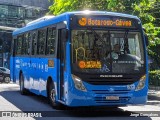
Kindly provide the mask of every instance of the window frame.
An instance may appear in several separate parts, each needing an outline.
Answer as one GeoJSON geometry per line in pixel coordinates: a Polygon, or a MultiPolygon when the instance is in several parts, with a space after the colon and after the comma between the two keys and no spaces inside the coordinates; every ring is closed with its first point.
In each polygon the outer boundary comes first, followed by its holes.
{"type": "MultiPolygon", "coordinates": [[[[40,57],[47,58],[57,58],[58,41],[59,37],[58,39],[59,35],[58,37],[58,31],[60,28],[56,26],[61,25],[61,21],[60,23],[58,23],[48,26],[43,27],[36,29],[35,29],[21,33],[17,35],[13,36],[13,38],[18,38],[18,36],[25,35],[23,34],[30,33],[31,35],[30,50],[30,54],[23,55],[21,54],[22,55],[17,55],[17,54],[14,56],[27,56],[34,57],[38,58],[36,57],[42,58],[40,57]],[[47,45],[48,33],[48,29],[50,28],[54,28],[56,30],[55,45],[55,51],[53,55],[47,54],[47,45]],[[38,31],[39,31],[41,30],[45,30],[45,41],[44,50],[45,50],[43,55],[41,54],[42,55],[37,54],[38,42],[38,31]],[[33,34],[37,35],[36,36],[35,38],[36,46],[35,48],[32,44],[33,42],[33,34]],[[33,46],[35,49],[35,54],[32,54],[33,46]]],[[[15,50],[15,46],[13,46],[14,48],[15,50]]]]}
{"type": "Polygon", "coordinates": [[[18,34],[15,44],[16,45],[15,52],[16,57],[17,56],[21,56],[22,54],[22,50],[23,42],[23,38],[24,34],[20,34],[19,36],[18,34]],[[21,36],[21,49],[19,54],[18,52],[18,48],[19,44],[18,46],[18,40],[21,36]]]}
{"type": "Polygon", "coordinates": [[[46,42],[47,32],[47,28],[41,28],[37,30],[37,48],[36,52],[37,56],[45,56],[46,48],[46,42]],[[45,53],[41,54],[39,53],[39,49],[38,49],[40,44],[39,41],[40,43],[39,35],[39,31],[41,31],[44,30],[44,35],[45,33],[44,40],[45,38],[44,43],[44,50],[43,48],[44,52],[45,53]]]}
{"type": "Polygon", "coordinates": [[[50,26],[52,27],[47,27],[47,31],[46,40],[46,46],[45,55],[47,56],[51,56],[55,57],[56,56],[57,46],[57,40],[58,38],[57,33],[58,29],[57,31],[56,26],[50,26]],[[48,40],[49,36],[48,32],[49,34],[49,29],[52,29],[52,33],[54,29],[56,33],[55,34],[55,41],[54,45],[55,51],[54,49],[54,54],[51,54],[49,53],[47,47],[48,49],[48,40]],[[47,54],[47,52],[48,52],[48,53],[47,54]]]}
{"type": "Polygon", "coordinates": [[[38,32],[37,34],[38,31],[37,30],[33,30],[32,32],[31,30],[31,44],[30,42],[31,46],[30,55],[32,56],[36,56],[37,54],[37,42],[38,32]],[[36,43],[35,48],[33,45],[33,35],[35,32],[35,45],[36,43]],[[32,53],[33,51],[32,52],[33,48],[34,47],[35,49],[34,54],[32,53]]]}

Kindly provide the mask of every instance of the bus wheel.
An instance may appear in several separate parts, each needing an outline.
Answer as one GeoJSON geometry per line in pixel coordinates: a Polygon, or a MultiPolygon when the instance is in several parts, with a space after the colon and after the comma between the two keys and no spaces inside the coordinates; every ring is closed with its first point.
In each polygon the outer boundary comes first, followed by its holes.
{"type": "Polygon", "coordinates": [[[24,78],[22,73],[20,76],[20,91],[22,95],[26,95],[27,93],[27,91],[24,87],[24,78]]]}
{"type": "Polygon", "coordinates": [[[49,102],[53,108],[60,109],[61,109],[61,104],[56,101],[56,94],[55,89],[53,83],[51,83],[50,85],[49,83],[48,96],[49,102]]]}

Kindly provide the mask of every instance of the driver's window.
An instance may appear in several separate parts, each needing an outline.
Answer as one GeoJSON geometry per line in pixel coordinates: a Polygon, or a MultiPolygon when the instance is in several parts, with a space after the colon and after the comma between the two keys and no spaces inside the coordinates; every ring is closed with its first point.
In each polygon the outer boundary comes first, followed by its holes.
{"type": "Polygon", "coordinates": [[[124,54],[124,38],[121,38],[123,37],[119,34],[111,34],[111,50],[114,52],[118,52],[120,54],[124,54]]]}

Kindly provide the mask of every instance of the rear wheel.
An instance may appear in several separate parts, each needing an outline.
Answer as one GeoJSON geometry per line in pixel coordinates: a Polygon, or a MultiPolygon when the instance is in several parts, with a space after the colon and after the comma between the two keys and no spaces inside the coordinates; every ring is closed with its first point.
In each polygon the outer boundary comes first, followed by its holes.
{"type": "Polygon", "coordinates": [[[22,95],[26,95],[28,92],[24,87],[24,78],[22,73],[20,76],[20,91],[22,95]]]}

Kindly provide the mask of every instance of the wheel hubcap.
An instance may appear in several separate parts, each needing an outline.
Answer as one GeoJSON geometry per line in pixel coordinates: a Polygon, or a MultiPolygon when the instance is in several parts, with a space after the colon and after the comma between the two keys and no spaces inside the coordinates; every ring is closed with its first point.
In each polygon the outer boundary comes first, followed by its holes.
{"type": "Polygon", "coordinates": [[[55,91],[56,90],[52,89],[50,95],[50,99],[51,97],[52,102],[55,102],[55,91]]]}

